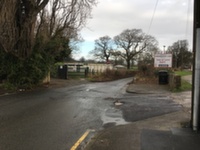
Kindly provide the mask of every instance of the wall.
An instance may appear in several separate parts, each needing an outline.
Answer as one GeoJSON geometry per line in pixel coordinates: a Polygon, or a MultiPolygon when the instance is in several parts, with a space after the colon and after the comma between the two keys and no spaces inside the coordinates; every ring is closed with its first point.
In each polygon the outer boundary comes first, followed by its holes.
{"type": "Polygon", "coordinates": [[[169,83],[170,89],[179,89],[181,86],[181,76],[179,75],[175,75],[174,73],[170,73],[169,76],[169,83]]]}

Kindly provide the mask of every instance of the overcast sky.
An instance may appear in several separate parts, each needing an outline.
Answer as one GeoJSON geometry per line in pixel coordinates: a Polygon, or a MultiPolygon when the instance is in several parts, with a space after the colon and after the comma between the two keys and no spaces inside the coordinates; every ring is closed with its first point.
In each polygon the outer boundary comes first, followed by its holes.
{"type": "Polygon", "coordinates": [[[158,40],[160,49],[163,49],[164,44],[167,47],[171,45],[178,40],[187,39],[189,42],[191,48],[192,40],[193,16],[193,0],[100,0],[96,7],[93,8],[92,15],[92,19],[89,19],[88,22],[87,27],[82,30],[81,34],[85,41],[80,46],[80,53],[76,54],[75,58],[79,58],[83,55],[87,60],[89,57],[88,52],[94,49],[94,40],[106,35],[110,36],[112,38],[115,36],[120,34],[123,30],[128,29],[142,29],[144,33],[148,33],[153,36],[158,40]],[[152,24],[151,22],[153,14],[157,2],[157,5],[152,24]]]}

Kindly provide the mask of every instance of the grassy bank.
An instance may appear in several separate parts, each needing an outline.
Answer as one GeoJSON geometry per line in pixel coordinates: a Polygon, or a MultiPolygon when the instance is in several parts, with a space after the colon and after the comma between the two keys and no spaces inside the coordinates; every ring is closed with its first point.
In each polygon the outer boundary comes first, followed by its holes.
{"type": "Polygon", "coordinates": [[[175,89],[174,92],[189,91],[192,89],[192,85],[187,81],[182,78],[185,76],[192,75],[192,71],[175,71],[176,76],[177,75],[180,75],[181,77],[181,87],[179,89],[175,89]]]}
{"type": "Polygon", "coordinates": [[[175,71],[175,74],[178,75],[183,76],[192,75],[192,71],[175,71]]]}

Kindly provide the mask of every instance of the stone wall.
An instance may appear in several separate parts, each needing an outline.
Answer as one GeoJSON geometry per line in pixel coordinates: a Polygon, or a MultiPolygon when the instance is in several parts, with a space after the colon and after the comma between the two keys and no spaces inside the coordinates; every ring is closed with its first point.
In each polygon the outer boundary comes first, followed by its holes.
{"type": "Polygon", "coordinates": [[[170,73],[169,76],[169,83],[170,89],[179,89],[181,86],[181,76],[179,75],[173,74],[175,73],[170,73]]]}

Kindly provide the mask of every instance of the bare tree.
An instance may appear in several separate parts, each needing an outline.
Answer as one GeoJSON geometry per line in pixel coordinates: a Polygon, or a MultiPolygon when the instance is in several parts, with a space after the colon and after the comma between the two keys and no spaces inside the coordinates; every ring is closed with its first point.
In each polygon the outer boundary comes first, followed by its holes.
{"type": "Polygon", "coordinates": [[[148,49],[144,52],[138,55],[139,56],[138,59],[139,62],[148,65],[146,64],[150,65],[153,65],[154,63],[154,58],[155,54],[159,51],[159,49],[157,45],[157,44],[153,45],[150,45],[145,48],[148,49]]]}
{"type": "Polygon", "coordinates": [[[45,37],[46,35],[47,41],[49,37],[53,38],[59,35],[66,36],[71,36],[78,33],[71,31],[77,31],[86,24],[86,18],[88,18],[92,8],[92,6],[96,4],[96,0],[1,0],[0,11],[0,48],[7,52],[9,52],[13,54],[19,58],[24,59],[31,55],[34,44],[34,40],[42,33],[46,32],[45,37]],[[38,19],[38,14],[40,14],[40,19],[38,19]]]}
{"type": "Polygon", "coordinates": [[[9,52],[17,56],[22,59],[27,57],[31,54],[33,45],[34,43],[34,32],[37,15],[47,4],[50,0],[1,0],[0,13],[0,46],[4,51],[9,52]]]}
{"type": "Polygon", "coordinates": [[[63,48],[61,41],[64,42],[62,39],[64,39],[69,42],[69,53],[72,53],[72,50],[77,50],[76,44],[82,40],[78,33],[86,24],[87,19],[92,15],[90,15],[92,7],[96,4],[96,0],[83,0],[85,1],[79,0],[51,0],[47,7],[40,12],[38,18],[36,28],[36,37],[39,41],[38,42],[40,46],[40,49],[42,49],[50,43],[54,43],[53,48],[52,47],[50,51],[46,51],[52,54],[50,55],[55,55],[60,52],[63,48]],[[42,43],[41,41],[42,38],[42,43]]]}
{"type": "Polygon", "coordinates": [[[50,37],[54,37],[58,35],[60,35],[60,33],[64,34],[67,37],[72,37],[73,35],[77,33],[72,31],[79,31],[86,23],[87,18],[90,17],[92,6],[96,4],[96,0],[49,0],[51,1],[46,8],[41,12],[38,29],[39,31],[42,24],[48,23],[48,36],[50,37]]]}
{"type": "Polygon", "coordinates": [[[95,46],[94,51],[93,49],[90,53],[94,55],[96,58],[105,59],[107,63],[108,61],[109,63],[109,59],[111,55],[112,49],[112,43],[113,45],[112,39],[108,36],[104,36],[102,37],[98,38],[100,39],[95,40],[95,46]]]}
{"type": "Polygon", "coordinates": [[[83,63],[86,62],[85,56],[84,58],[83,56],[78,60],[83,63]]]}
{"type": "Polygon", "coordinates": [[[178,40],[178,41],[173,43],[172,45],[168,47],[168,52],[172,53],[173,57],[173,67],[178,68],[179,68],[183,69],[185,65],[186,66],[190,66],[192,63],[192,59],[193,55],[191,51],[189,51],[189,49],[188,45],[189,45],[187,40],[178,40]]]}
{"type": "Polygon", "coordinates": [[[127,69],[130,69],[131,65],[131,60],[137,55],[145,51],[148,45],[153,45],[157,43],[157,42],[154,37],[153,37],[149,35],[144,34],[141,29],[126,29],[120,34],[114,37],[115,44],[116,44],[119,49],[119,51],[117,51],[117,54],[123,58],[126,61],[127,65],[127,69]]]}

